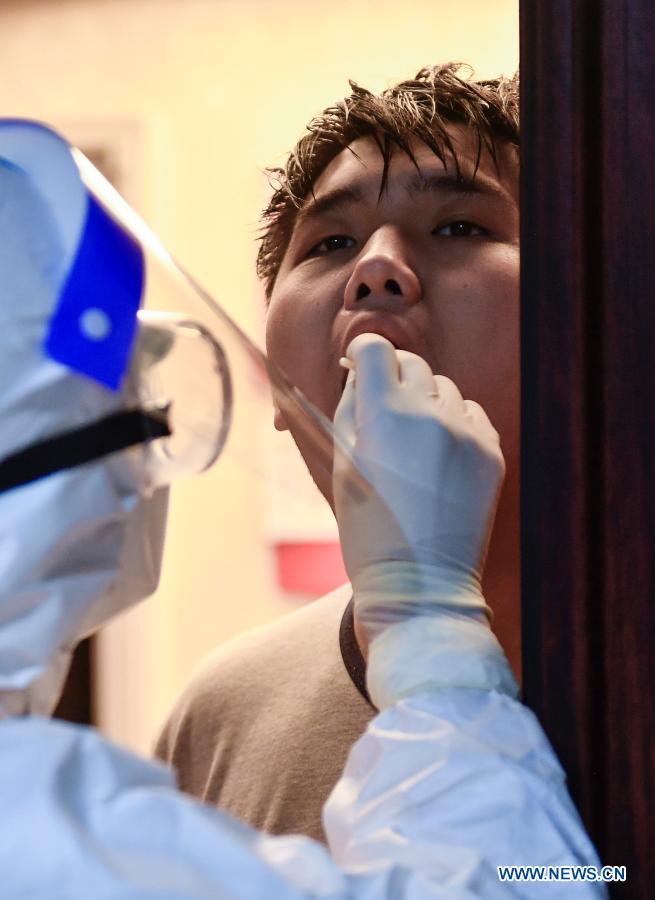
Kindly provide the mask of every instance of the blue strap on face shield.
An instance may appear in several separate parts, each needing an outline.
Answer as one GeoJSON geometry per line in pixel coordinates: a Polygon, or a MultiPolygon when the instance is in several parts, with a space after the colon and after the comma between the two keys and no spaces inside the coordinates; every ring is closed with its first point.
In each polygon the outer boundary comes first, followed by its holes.
{"type": "Polygon", "coordinates": [[[88,194],[87,218],[78,251],[60,297],[59,303],[51,320],[45,342],[45,351],[51,358],[115,391],[119,389],[129,363],[137,325],[137,312],[140,305],[144,280],[144,261],[141,247],[104,209],[92,195],[88,194]]]}

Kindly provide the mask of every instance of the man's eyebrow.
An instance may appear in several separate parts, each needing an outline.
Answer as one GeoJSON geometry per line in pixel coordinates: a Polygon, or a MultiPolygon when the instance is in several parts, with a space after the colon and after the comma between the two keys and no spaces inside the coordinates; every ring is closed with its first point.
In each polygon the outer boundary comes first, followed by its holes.
{"type": "Polygon", "coordinates": [[[420,173],[413,175],[405,184],[405,188],[410,195],[425,194],[438,194],[438,193],[469,196],[476,195],[494,198],[505,203],[513,202],[511,194],[494,181],[487,178],[477,173],[474,178],[459,175],[455,172],[445,172],[427,176],[420,173]]]}
{"type": "Polygon", "coordinates": [[[301,225],[335,212],[347,206],[363,202],[364,196],[362,190],[357,187],[341,187],[330,191],[318,198],[313,199],[301,207],[296,217],[295,229],[301,225]]]}

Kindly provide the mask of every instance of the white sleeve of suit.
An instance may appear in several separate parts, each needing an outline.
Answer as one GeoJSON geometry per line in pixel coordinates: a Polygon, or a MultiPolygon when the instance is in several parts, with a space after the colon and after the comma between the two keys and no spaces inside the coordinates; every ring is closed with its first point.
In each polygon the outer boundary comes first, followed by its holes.
{"type": "Polygon", "coordinates": [[[127,897],[131,900],[218,898],[382,900],[536,897],[588,898],[606,896],[604,884],[591,882],[502,882],[497,866],[600,866],[566,790],[563,773],[536,719],[523,705],[499,692],[451,688],[417,693],[380,712],[352,750],[344,772],[324,810],[330,850],[304,837],[265,837],[228,816],[177,793],[168,770],[118,749],[92,730],[36,717],[24,717],[0,721],[0,789],[5,827],[0,847],[3,898],[75,899],[127,897]]]}
{"type": "Polygon", "coordinates": [[[372,900],[412,900],[416,898],[603,897],[603,884],[580,882],[501,882],[496,866],[599,865],[596,855],[566,791],[563,774],[535,717],[510,695],[513,685],[503,656],[486,624],[461,618],[456,623],[432,613],[386,627],[372,642],[369,655],[369,688],[382,710],[353,748],[343,774],[324,810],[329,849],[302,837],[267,837],[176,791],[171,772],[117,748],[93,730],[31,715],[0,719],[0,794],[3,824],[0,845],[0,896],[5,900],[201,900],[221,898],[372,900]]]}

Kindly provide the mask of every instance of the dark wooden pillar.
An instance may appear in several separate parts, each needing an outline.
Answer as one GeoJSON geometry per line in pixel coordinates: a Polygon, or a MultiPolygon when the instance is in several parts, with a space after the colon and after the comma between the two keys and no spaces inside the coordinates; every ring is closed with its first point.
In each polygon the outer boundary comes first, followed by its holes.
{"type": "Polygon", "coordinates": [[[628,882],[612,887],[612,897],[652,898],[655,887],[655,3],[651,0],[523,0],[521,10],[522,146],[522,430],[523,665],[525,698],[538,714],[567,771],[571,790],[604,863],[628,866],[628,882]]]}

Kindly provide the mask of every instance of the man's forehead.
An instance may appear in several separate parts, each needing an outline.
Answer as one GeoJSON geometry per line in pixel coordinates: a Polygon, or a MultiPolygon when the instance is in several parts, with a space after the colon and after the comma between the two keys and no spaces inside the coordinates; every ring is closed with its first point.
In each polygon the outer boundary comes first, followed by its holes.
{"type": "MultiPolygon", "coordinates": [[[[516,148],[506,142],[497,141],[497,160],[493,160],[485,148],[479,154],[477,136],[470,128],[453,126],[450,135],[458,160],[446,151],[443,161],[422,140],[414,139],[409,143],[415,160],[396,148],[390,159],[386,190],[392,191],[398,187],[413,195],[440,192],[488,195],[518,205],[518,155],[516,148]]],[[[384,163],[379,146],[372,137],[359,138],[339,153],[326,167],[314,183],[313,192],[303,205],[298,217],[300,221],[319,212],[324,212],[335,202],[358,202],[364,200],[367,194],[379,195],[384,163]]]]}
{"type": "MultiPolygon", "coordinates": [[[[501,189],[513,202],[518,202],[518,155],[514,147],[503,141],[496,141],[497,161],[493,160],[485,147],[479,154],[477,135],[469,128],[451,125],[449,132],[457,157],[457,163],[451,153],[445,152],[443,161],[419,138],[409,141],[415,162],[399,148],[394,148],[389,164],[388,183],[392,188],[398,183],[405,187],[416,185],[419,194],[422,181],[436,187],[439,181],[445,188],[458,182],[465,184],[475,178],[481,186],[501,189]]],[[[373,137],[360,137],[341,151],[326,167],[314,183],[313,189],[304,206],[310,206],[324,195],[345,189],[363,190],[367,184],[376,184],[378,192],[383,170],[383,158],[378,144],[373,137]]]]}

